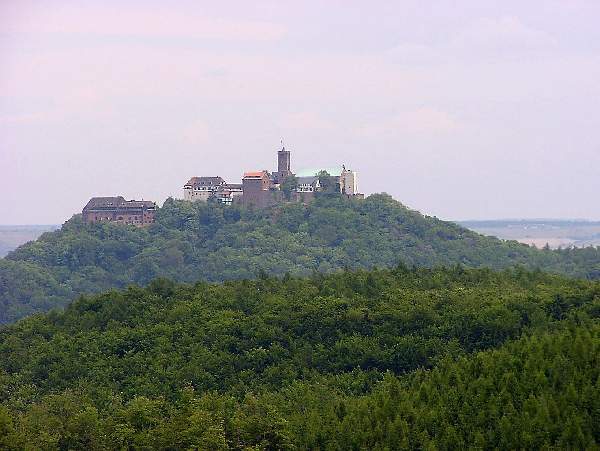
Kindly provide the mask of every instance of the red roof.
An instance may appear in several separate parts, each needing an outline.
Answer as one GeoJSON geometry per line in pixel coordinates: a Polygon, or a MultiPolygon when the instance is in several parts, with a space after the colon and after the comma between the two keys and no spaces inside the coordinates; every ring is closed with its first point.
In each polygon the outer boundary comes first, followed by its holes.
{"type": "Polygon", "coordinates": [[[254,171],[252,172],[245,172],[244,174],[244,178],[262,178],[265,174],[266,171],[254,171]]]}

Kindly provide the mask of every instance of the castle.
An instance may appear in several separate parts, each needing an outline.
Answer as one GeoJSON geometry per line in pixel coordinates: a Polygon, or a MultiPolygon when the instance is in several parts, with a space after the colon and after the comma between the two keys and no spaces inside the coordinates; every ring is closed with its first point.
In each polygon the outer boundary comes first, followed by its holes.
{"type": "MultiPolygon", "coordinates": [[[[343,165],[339,175],[322,172],[308,176],[296,176],[291,170],[291,152],[283,147],[277,153],[277,170],[271,173],[266,170],[244,172],[241,184],[229,184],[221,176],[212,176],[192,177],[183,187],[185,201],[215,201],[228,206],[234,203],[262,208],[289,201],[308,202],[319,192],[338,193],[345,196],[363,198],[357,189],[357,173],[347,169],[343,165]]],[[[104,222],[114,222],[144,227],[153,223],[157,204],[151,201],[126,200],[121,196],[114,197],[92,197],[81,212],[85,223],[104,222]]]]}
{"type": "Polygon", "coordinates": [[[245,206],[253,205],[262,208],[287,201],[309,202],[317,192],[328,190],[350,197],[363,197],[357,191],[357,173],[343,167],[339,175],[331,173],[328,177],[324,174],[316,174],[309,176],[296,176],[291,170],[291,152],[283,147],[277,153],[277,170],[271,173],[266,170],[251,171],[244,173],[241,184],[228,184],[221,176],[199,177],[192,177],[183,187],[185,201],[207,201],[213,199],[228,206],[235,202],[240,202],[245,206]],[[322,181],[327,178],[329,186],[322,186],[322,181]]]}
{"type": "Polygon", "coordinates": [[[102,222],[114,222],[132,225],[139,227],[143,227],[149,225],[154,222],[154,216],[156,209],[156,204],[151,201],[141,201],[131,200],[127,201],[120,195],[115,197],[95,197],[91,198],[83,209],[82,213],[82,217],[85,223],[102,222]]]}

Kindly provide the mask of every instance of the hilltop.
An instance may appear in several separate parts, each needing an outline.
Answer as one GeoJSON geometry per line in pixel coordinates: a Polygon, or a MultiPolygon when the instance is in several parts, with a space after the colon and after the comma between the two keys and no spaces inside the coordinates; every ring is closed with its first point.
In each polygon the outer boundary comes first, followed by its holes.
{"type": "Polygon", "coordinates": [[[338,196],[319,196],[309,204],[291,203],[259,209],[169,199],[156,213],[154,223],[145,228],[106,223],[85,224],[79,215],[74,216],[57,231],[43,234],[37,241],[25,244],[0,261],[0,323],[10,322],[29,314],[64,306],[81,294],[125,287],[131,283],[144,285],[157,277],[166,277],[178,282],[219,281],[252,278],[262,274],[281,276],[288,274],[298,276],[317,272],[326,273],[344,269],[363,269],[403,265],[425,267],[458,265],[499,269],[519,265],[590,279],[600,277],[600,250],[592,248],[555,251],[539,250],[514,242],[507,242],[477,234],[456,224],[425,216],[404,206],[387,195],[377,194],[363,200],[338,196]]]}
{"type": "Polygon", "coordinates": [[[135,287],[77,299],[63,312],[32,316],[0,330],[0,449],[461,449],[473,446],[479,449],[594,449],[600,438],[598,379],[600,375],[600,283],[516,269],[497,272],[484,269],[410,269],[400,266],[392,270],[358,271],[300,278],[290,277],[182,285],[158,278],[146,288],[135,287]]]}

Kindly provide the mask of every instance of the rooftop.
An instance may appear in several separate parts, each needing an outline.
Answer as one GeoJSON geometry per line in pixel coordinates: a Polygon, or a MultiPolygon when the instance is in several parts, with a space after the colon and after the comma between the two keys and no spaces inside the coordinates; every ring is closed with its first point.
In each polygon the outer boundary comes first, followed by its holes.
{"type": "Polygon", "coordinates": [[[244,174],[244,178],[261,178],[266,175],[267,171],[263,170],[264,171],[257,171],[245,172],[244,174]]]}
{"type": "Polygon", "coordinates": [[[122,196],[115,196],[113,197],[94,197],[90,199],[84,208],[84,211],[98,209],[118,209],[141,208],[154,208],[156,204],[152,201],[125,200],[122,196]]]}
{"type": "Polygon", "coordinates": [[[300,177],[297,177],[297,183],[300,185],[306,185],[310,184],[311,185],[317,183],[319,179],[317,176],[304,176],[300,177]]]}
{"type": "Polygon", "coordinates": [[[183,186],[190,186],[207,185],[211,186],[224,184],[225,180],[219,176],[211,176],[209,177],[193,177],[183,186]]]}

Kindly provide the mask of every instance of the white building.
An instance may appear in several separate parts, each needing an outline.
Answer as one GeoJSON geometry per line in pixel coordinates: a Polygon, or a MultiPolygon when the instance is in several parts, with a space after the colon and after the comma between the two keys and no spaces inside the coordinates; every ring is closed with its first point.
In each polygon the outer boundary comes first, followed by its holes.
{"type": "Polygon", "coordinates": [[[316,176],[310,176],[306,177],[297,177],[297,185],[296,192],[313,192],[317,191],[320,187],[319,178],[316,176]]]}
{"type": "Polygon", "coordinates": [[[214,194],[215,198],[221,203],[225,205],[232,205],[236,198],[240,199],[243,194],[242,184],[222,184],[214,194]]]}
{"type": "Polygon", "coordinates": [[[221,177],[217,176],[215,177],[193,177],[183,186],[184,194],[184,200],[193,201],[201,201],[205,202],[226,183],[221,177]]]}

